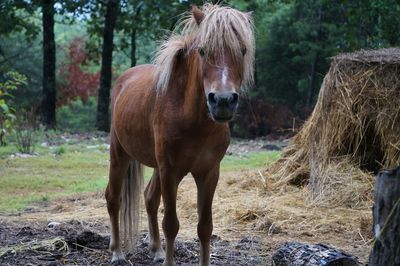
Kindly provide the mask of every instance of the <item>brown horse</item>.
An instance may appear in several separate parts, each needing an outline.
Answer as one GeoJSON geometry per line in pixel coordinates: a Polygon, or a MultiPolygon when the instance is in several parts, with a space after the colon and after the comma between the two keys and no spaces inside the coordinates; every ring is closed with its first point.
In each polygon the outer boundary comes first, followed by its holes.
{"type": "Polygon", "coordinates": [[[173,246],[179,227],[179,223],[176,212],[177,187],[184,176],[191,172],[198,190],[197,201],[199,221],[197,227],[198,236],[200,240],[200,265],[209,265],[209,253],[210,237],[213,229],[212,218],[212,200],[219,176],[220,163],[230,142],[230,134],[228,123],[233,117],[237,108],[241,87],[248,87],[253,82],[254,46],[253,26],[251,15],[228,7],[206,4],[201,9],[193,7],[192,12],[181,21],[176,32],[171,35],[161,46],[155,58],[155,65],[142,65],[129,69],[119,77],[113,89],[112,98],[112,118],[109,181],[106,191],[107,206],[111,222],[111,236],[110,247],[113,254],[112,261],[125,260],[121,247],[119,218],[125,239],[125,246],[129,245],[137,231],[140,186],[143,177],[142,164],[154,168],[153,175],[144,192],[145,204],[148,216],[150,247],[156,261],[164,259],[164,265],[174,265],[173,246]],[[161,195],[164,207],[164,215],[162,226],[166,242],[166,254],[161,246],[157,216],[161,195]]]}

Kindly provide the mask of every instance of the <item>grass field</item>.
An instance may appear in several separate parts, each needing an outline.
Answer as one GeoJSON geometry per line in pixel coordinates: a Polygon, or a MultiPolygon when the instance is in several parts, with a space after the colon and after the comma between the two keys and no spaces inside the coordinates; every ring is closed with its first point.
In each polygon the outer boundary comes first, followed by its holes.
{"type": "MultiPolygon", "coordinates": [[[[83,192],[95,192],[105,188],[108,180],[108,151],[107,146],[104,141],[98,140],[89,142],[81,141],[75,141],[56,146],[38,146],[36,150],[37,155],[26,158],[12,155],[18,152],[13,144],[0,148],[0,212],[9,212],[23,209],[35,202],[39,202],[48,201],[55,198],[83,192]]],[[[224,158],[221,167],[221,172],[236,171],[262,167],[277,159],[279,152],[273,151],[259,151],[257,152],[250,152],[245,155],[240,156],[229,155],[224,158]]],[[[147,180],[150,177],[152,170],[147,168],[145,174],[147,180]]]]}

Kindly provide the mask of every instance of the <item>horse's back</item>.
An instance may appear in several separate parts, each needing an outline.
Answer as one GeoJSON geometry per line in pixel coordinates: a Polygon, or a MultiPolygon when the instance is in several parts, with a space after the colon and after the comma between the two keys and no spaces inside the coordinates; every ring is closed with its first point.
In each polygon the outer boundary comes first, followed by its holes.
{"type": "Polygon", "coordinates": [[[141,89],[144,84],[146,88],[153,84],[153,77],[155,66],[150,64],[143,64],[145,65],[140,65],[130,68],[122,73],[117,79],[112,91],[112,106],[114,106],[116,99],[122,90],[127,89],[136,89],[134,88],[141,89]]]}
{"type": "Polygon", "coordinates": [[[129,69],[119,76],[114,86],[112,94],[112,135],[115,134],[119,142],[127,153],[135,159],[149,166],[154,166],[155,162],[154,149],[154,140],[152,124],[156,94],[154,83],[154,75],[155,65],[140,65],[129,69]]]}

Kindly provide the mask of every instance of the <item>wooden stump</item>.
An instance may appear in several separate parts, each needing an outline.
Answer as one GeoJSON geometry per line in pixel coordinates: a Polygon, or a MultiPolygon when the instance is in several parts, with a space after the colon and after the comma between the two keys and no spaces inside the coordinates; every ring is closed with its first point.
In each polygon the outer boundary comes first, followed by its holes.
{"type": "Polygon", "coordinates": [[[316,245],[297,243],[299,242],[290,242],[284,244],[278,251],[273,254],[273,265],[278,266],[300,266],[298,265],[307,266],[355,266],[359,265],[357,258],[353,256],[337,250],[331,247],[321,244],[314,244],[316,245]]]}
{"type": "Polygon", "coordinates": [[[373,228],[375,239],[369,261],[370,266],[396,266],[400,265],[400,167],[392,170],[384,170],[378,173],[375,186],[375,203],[373,209],[373,228]]]}

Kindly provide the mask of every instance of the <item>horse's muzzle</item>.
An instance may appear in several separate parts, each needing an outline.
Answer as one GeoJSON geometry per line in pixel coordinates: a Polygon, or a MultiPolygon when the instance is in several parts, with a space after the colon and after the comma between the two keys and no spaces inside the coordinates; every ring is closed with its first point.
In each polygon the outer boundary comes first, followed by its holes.
{"type": "Polygon", "coordinates": [[[239,96],[237,93],[228,93],[216,95],[218,94],[210,92],[207,97],[207,105],[212,119],[218,122],[228,122],[233,118],[238,106],[238,102],[239,96]]]}

